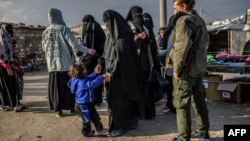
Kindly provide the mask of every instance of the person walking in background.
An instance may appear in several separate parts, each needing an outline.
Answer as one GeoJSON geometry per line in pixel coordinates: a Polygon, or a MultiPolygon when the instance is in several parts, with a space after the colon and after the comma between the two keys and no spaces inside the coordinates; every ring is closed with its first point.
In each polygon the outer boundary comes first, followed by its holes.
{"type": "MultiPolygon", "coordinates": [[[[95,21],[94,17],[91,15],[85,15],[82,20],[82,44],[92,49],[96,49],[96,53],[93,57],[93,55],[88,55],[84,54],[81,52],[80,51],[77,53],[80,58],[79,57],[79,61],[84,62],[89,74],[91,74],[94,70],[94,69],[97,64],[97,60],[102,56],[103,52],[104,45],[106,37],[105,33],[104,32],[99,23],[95,21]]],[[[100,86],[94,89],[95,100],[94,104],[98,106],[103,102],[102,95],[103,89],[103,85],[100,85],[100,86]]]]}
{"type": "Polygon", "coordinates": [[[19,90],[20,86],[18,84],[18,73],[15,68],[14,48],[12,47],[15,45],[15,41],[13,38],[13,26],[10,24],[3,23],[1,26],[0,33],[0,101],[1,109],[6,110],[4,111],[13,110],[13,109],[17,112],[22,111],[22,110],[27,108],[26,106],[22,105],[20,101],[21,99],[21,94],[19,90]]]}
{"type": "Polygon", "coordinates": [[[196,137],[206,139],[210,138],[208,133],[209,127],[209,123],[208,110],[207,105],[205,99],[205,90],[202,78],[206,71],[206,46],[209,41],[209,35],[207,31],[206,25],[204,21],[193,8],[195,4],[195,0],[173,0],[173,6],[175,18],[173,20],[173,24],[175,31],[173,46],[170,55],[173,67],[173,104],[176,109],[176,114],[179,136],[173,139],[175,141],[189,141],[192,136],[192,138],[196,137]],[[192,57],[194,60],[191,70],[187,77],[183,79],[182,75],[182,71],[186,62],[185,62],[188,57],[192,57]],[[197,126],[197,130],[192,133],[191,126],[191,112],[190,110],[192,104],[196,117],[197,126]],[[193,44],[197,45],[196,52],[197,52],[196,56],[188,56],[189,50],[193,44]],[[199,35],[198,28],[202,29],[199,35]],[[196,36],[198,36],[198,40],[195,40],[196,36]]]}
{"type": "Polygon", "coordinates": [[[111,111],[111,118],[109,131],[111,137],[115,137],[123,135],[127,130],[134,129],[138,127],[138,118],[140,111],[144,109],[144,107],[139,108],[140,106],[144,106],[143,104],[138,106],[138,104],[142,101],[143,97],[143,87],[142,85],[144,81],[139,63],[139,58],[134,41],[132,33],[127,23],[123,17],[117,12],[112,10],[108,10],[103,13],[103,20],[109,32],[107,35],[107,38],[105,42],[103,57],[99,59],[99,63],[95,69],[100,71],[101,68],[105,67],[105,71],[110,81],[106,86],[107,90],[107,99],[108,107],[111,111]]]}
{"type": "Polygon", "coordinates": [[[75,114],[74,105],[75,107],[74,95],[71,94],[67,84],[69,80],[68,72],[69,66],[73,64],[76,61],[73,49],[81,51],[84,53],[95,55],[95,49],[89,49],[85,46],[78,43],[76,39],[71,32],[70,28],[67,27],[63,19],[60,9],[50,8],[48,14],[49,25],[44,31],[42,35],[42,50],[44,51],[47,65],[48,73],[49,71],[48,94],[50,110],[55,110],[57,118],[63,116],[62,110],[70,110],[70,114],[75,114]]]}
{"type": "MultiPolygon", "coordinates": [[[[165,68],[165,78],[169,83],[166,90],[167,95],[167,99],[166,103],[163,108],[162,111],[163,113],[168,114],[172,113],[176,113],[175,107],[174,107],[172,102],[173,98],[172,94],[173,90],[173,70],[172,66],[167,65],[169,64],[164,64],[165,68]]],[[[160,49],[159,52],[159,56],[165,56],[164,60],[167,60],[169,57],[169,55],[168,55],[170,51],[173,46],[173,41],[172,43],[174,32],[174,30],[172,24],[174,17],[174,15],[170,17],[169,22],[164,33],[163,37],[166,42],[164,45],[165,47],[166,45],[165,49],[160,49]]]]}
{"type": "MultiPolygon", "coordinates": [[[[166,27],[160,27],[158,32],[158,36],[156,36],[156,40],[158,48],[158,50],[165,50],[166,48],[166,42],[167,40],[164,36],[166,31],[166,27]]],[[[165,61],[166,55],[164,54],[159,54],[159,57],[161,65],[165,66],[163,65],[165,65],[165,61]]]]}
{"type": "Polygon", "coordinates": [[[94,103],[95,97],[93,93],[93,90],[98,87],[104,83],[105,75],[98,75],[94,72],[88,75],[88,73],[84,63],[79,63],[77,64],[73,64],[70,68],[68,73],[71,78],[68,83],[67,85],[70,89],[71,93],[75,95],[75,100],[77,112],[78,112],[83,121],[83,124],[81,132],[84,136],[89,137],[93,136],[95,134],[95,130],[91,130],[91,123],[92,121],[96,129],[98,135],[104,134],[104,133],[108,132],[108,129],[104,128],[98,113],[96,109],[95,108],[94,103]]]}
{"type": "MultiPolygon", "coordinates": [[[[150,83],[146,83],[146,80],[148,80],[150,76],[151,70],[154,69],[157,71],[157,65],[153,64],[153,63],[158,61],[154,60],[157,58],[157,52],[152,52],[153,49],[154,51],[155,44],[151,44],[152,38],[149,38],[149,37],[148,29],[143,28],[145,27],[143,16],[143,10],[141,7],[137,6],[132,6],[129,11],[127,16],[126,19],[134,35],[134,41],[136,44],[136,48],[137,48],[140,59],[140,63],[145,81],[145,86],[146,84],[144,95],[144,99],[145,109],[144,118],[147,119],[153,119],[156,115],[155,107],[154,102],[154,94],[153,87],[150,83]],[[153,59],[152,63],[150,63],[151,58],[153,59]]],[[[152,24],[151,27],[149,28],[152,28],[152,24]]]]}

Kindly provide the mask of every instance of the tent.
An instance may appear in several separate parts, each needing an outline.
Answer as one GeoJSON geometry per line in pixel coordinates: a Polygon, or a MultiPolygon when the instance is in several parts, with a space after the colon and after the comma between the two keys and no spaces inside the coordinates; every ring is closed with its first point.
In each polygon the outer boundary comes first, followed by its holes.
{"type": "Polygon", "coordinates": [[[213,22],[211,26],[207,26],[208,31],[211,32],[221,30],[236,30],[249,31],[250,29],[250,24],[247,24],[247,11],[246,13],[240,16],[230,20],[228,19],[220,21],[217,21],[213,22]]]}
{"type": "Polygon", "coordinates": [[[241,16],[230,20],[228,19],[220,21],[216,21],[211,24],[213,25],[207,25],[207,28],[209,32],[210,36],[210,50],[207,50],[214,54],[218,54],[220,52],[232,54],[243,55],[250,55],[250,8],[249,11],[248,15],[247,12],[241,16]]]}
{"type": "Polygon", "coordinates": [[[207,26],[208,31],[211,32],[219,31],[224,30],[237,30],[246,31],[250,31],[250,25],[246,24],[238,23],[228,23],[230,24],[217,25],[207,26]]]}

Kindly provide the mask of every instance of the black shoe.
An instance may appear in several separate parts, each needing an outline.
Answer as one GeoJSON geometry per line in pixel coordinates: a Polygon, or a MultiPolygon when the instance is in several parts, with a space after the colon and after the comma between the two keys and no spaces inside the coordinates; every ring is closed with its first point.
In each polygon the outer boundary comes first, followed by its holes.
{"type": "Polygon", "coordinates": [[[180,141],[182,140],[178,137],[175,137],[175,139],[174,137],[172,141],[180,141]]]}
{"type": "Polygon", "coordinates": [[[195,131],[191,134],[191,138],[197,138],[210,139],[210,137],[208,131],[204,132],[206,133],[197,132],[199,131],[195,131]]]}
{"type": "Polygon", "coordinates": [[[18,105],[14,108],[15,112],[19,112],[23,110],[29,108],[27,106],[20,104],[18,105]]]}
{"type": "Polygon", "coordinates": [[[110,136],[112,137],[116,137],[121,136],[126,133],[125,132],[125,131],[121,129],[119,130],[114,130],[110,132],[110,136]]]}
{"type": "Polygon", "coordinates": [[[85,137],[93,137],[95,133],[95,132],[96,131],[93,130],[89,131],[89,132],[84,134],[85,137]]]}

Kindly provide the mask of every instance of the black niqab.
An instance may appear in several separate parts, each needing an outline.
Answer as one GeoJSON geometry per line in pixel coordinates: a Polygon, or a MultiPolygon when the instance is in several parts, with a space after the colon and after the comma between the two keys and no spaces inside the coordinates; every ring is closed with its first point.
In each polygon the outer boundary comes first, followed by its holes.
{"type": "Polygon", "coordinates": [[[103,51],[104,41],[105,43],[106,36],[104,32],[99,23],[95,21],[94,17],[91,15],[85,15],[82,20],[83,24],[82,25],[82,38],[83,42],[88,48],[92,48],[96,50],[97,51],[97,55],[98,57],[102,55],[103,51]]]}
{"type": "Polygon", "coordinates": [[[152,18],[150,14],[146,13],[143,14],[144,24],[147,29],[148,29],[149,37],[149,38],[153,39],[151,38],[155,38],[154,32],[153,31],[153,27],[154,27],[152,18]]]}
{"type": "Polygon", "coordinates": [[[141,7],[137,6],[132,6],[130,9],[126,18],[126,21],[131,21],[132,23],[139,31],[136,31],[139,33],[145,31],[143,27],[144,23],[143,20],[144,22],[143,17],[143,9],[141,7]]]}
{"type": "Polygon", "coordinates": [[[83,24],[82,25],[82,39],[84,39],[84,36],[88,33],[93,33],[92,23],[93,24],[94,24],[94,20],[95,21],[93,16],[91,15],[85,15],[82,20],[83,24]]]}

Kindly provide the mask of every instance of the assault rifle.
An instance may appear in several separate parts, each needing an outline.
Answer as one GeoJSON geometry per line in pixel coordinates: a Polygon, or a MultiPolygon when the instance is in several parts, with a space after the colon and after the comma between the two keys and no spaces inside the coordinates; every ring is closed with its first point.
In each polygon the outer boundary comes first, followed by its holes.
{"type": "Polygon", "coordinates": [[[178,88],[178,91],[181,86],[183,81],[183,80],[187,79],[188,76],[192,68],[196,58],[198,45],[196,44],[198,44],[198,40],[201,35],[200,36],[201,32],[201,25],[188,25],[188,27],[190,27],[193,33],[194,38],[193,41],[191,48],[189,50],[186,61],[185,60],[185,64],[182,70],[179,74],[179,76],[181,80],[181,82],[178,88]]]}

